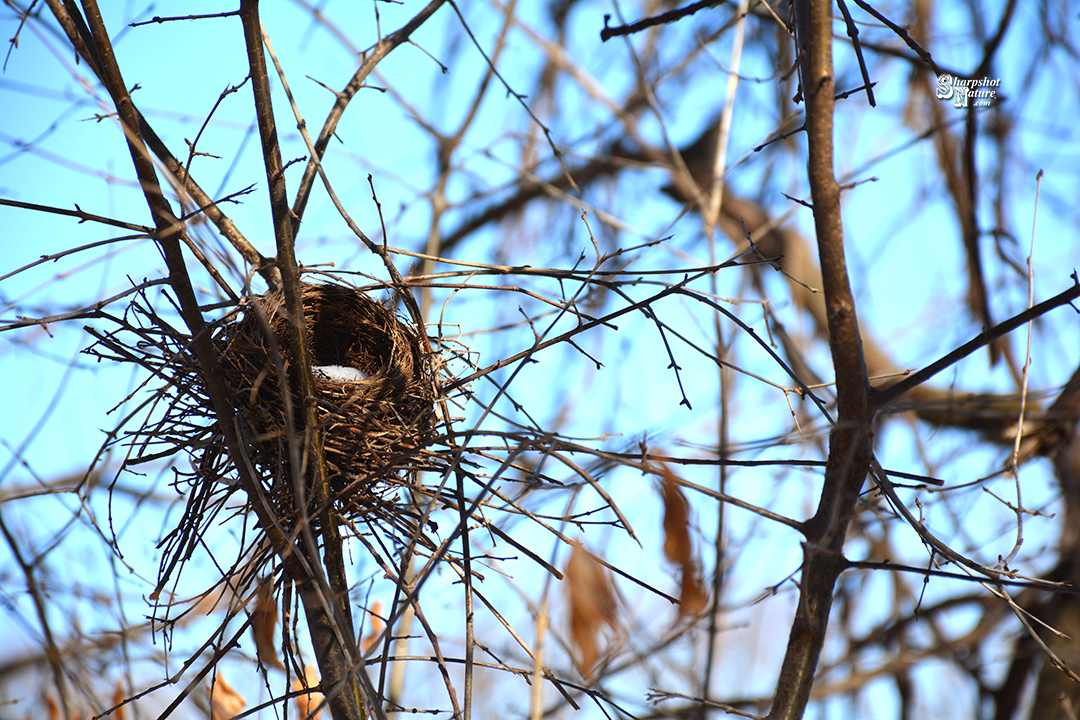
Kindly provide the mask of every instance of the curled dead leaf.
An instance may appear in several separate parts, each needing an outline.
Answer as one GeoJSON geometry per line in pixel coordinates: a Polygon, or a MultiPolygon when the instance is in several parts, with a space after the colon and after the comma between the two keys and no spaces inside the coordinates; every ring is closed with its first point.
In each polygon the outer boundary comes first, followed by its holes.
{"type": "Polygon", "coordinates": [[[708,592],[701,578],[690,532],[689,513],[689,503],[681,489],[678,477],[665,465],[661,465],[659,473],[661,493],[664,507],[663,522],[664,537],[663,550],[665,557],[680,568],[681,577],[679,614],[683,616],[695,616],[708,606],[708,592]]]}
{"type": "Polygon", "coordinates": [[[696,566],[682,568],[682,577],[680,595],[680,615],[687,616],[696,616],[707,608],[709,600],[709,593],[701,578],[696,566]]]}
{"type": "Polygon", "coordinates": [[[617,614],[618,602],[611,583],[604,568],[591,553],[587,551],[581,543],[574,542],[565,570],[564,579],[569,590],[570,604],[570,634],[581,655],[577,665],[583,677],[592,680],[596,665],[602,656],[600,648],[600,632],[605,624],[615,632],[619,630],[617,614]]]}
{"type": "MultiPolygon", "coordinates": [[[[306,720],[310,715],[310,720],[317,720],[322,711],[320,707],[325,696],[318,692],[308,692],[294,697],[300,720],[306,720]]],[[[294,691],[298,692],[318,686],[320,679],[317,671],[314,666],[309,665],[305,667],[305,678],[294,678],[292,686],[294,691]]]]}
{"type": "Polygon", "coordinates": [[[370,620],[370,630],[367,636],[360,641],[360,648],[362,652],[366,652],[377,640],[385,627],[385,623],[380,616],[382,611],[382,604],[380,600],[373,603],[368,613],[370,620]]]}
{"type": "Polygon", "coordinates": [[[46,707],[47,714],[46,716],[48,720],[60,720],[61,716],[60,710],[57,704],[50,695],[44,693],[43,697],[46,707]]]}
{"type": "Polygon", "coordinates": [[[126,714],[125,709],[126,705],[121,704],[125,700],[127,695],[122,681],[118,681],[112,699],[113,706],[117,706],[116,710],[111,713],[110,717],[114,720],[126,720],[126,714]]]}
{"type": "Polygon", "coordinates": [[[218,672],[208,690],[211,707],[211,714],[212,720],[230,720],[242,711],[246,704],[245,699],[229,686],[220,672],[218,672]]]}
{"type": "Polygon", "coordinates": [[[663,551],[668,560],[676,564],[684,566],[692,560],[692,543],[689,532],[689,504],[677,481],[677,477],[666,465],[661,467],[661,490],[664,508],[663,522],[664,536],[663,551]]]}
{"type": "Polygon", "coordinates": [[[275,631],[278,615],[276,600],[273,593],[273,577],[268,577],[260,582],[256,597],[255,605],[251,613],[251,630],[256,647],[257,659],[265,667],[285,668],[278,657],[275,631]]]}

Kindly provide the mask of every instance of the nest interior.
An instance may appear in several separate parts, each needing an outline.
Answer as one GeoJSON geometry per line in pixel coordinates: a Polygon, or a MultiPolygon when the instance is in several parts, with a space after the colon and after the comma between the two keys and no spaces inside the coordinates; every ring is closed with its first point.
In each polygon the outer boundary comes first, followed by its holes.
{"type": "MultiPolygon", "coordinates": [[[[307,340],[314,366],[346,366],[363,372],[367,379],[348,381],[315,375],[316,407],[324,435],[325,456],[334,492],[345,514],[365,513],[382,504],[399,485],[403,474],[423,464],[423,449],[429,444],[435,422],[435,376],[431,358],[420,334],[400,320],[392,310],[358,290],[340,285],[303,285],[302,292],[307,340]]],[[[294,427],[302,432],[304,425],[296,363],[290,362],[288,322],[283,293],[275,292],[257,298],[241,319],[225,327],[221,336],[223,368],[234,395],[252,465],[260,472],[284,517],[295,511],[283,387],[291,389],[294,427]],[[284,383],[278,372],[282,359],[287,369],[284,383]]],[[[223,437],[207,449],[205,467],[221,467],[223,437]]]]}

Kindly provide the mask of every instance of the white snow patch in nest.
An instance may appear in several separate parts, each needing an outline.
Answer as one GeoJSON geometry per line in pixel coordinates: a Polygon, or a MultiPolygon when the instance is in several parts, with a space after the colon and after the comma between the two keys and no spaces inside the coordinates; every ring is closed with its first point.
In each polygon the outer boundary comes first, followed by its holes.
{"type": "Polygon", "coordinates": [[[359,382],[370,378],[369,375],[356,368],[350,366],[332,365],[326,365],[322,366],[313,366],[314,375],[338,382],[359,382]]]}

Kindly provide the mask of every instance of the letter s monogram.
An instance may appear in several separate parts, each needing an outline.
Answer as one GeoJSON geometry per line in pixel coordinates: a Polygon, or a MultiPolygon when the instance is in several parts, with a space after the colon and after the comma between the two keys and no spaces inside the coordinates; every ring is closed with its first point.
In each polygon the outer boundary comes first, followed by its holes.
{"type": "Polygon", "coordinates": [[[937,82],[937,98],[946,100],[952,98],[954,91],[952,76],[947,74],[938,75],[937,82]]]}

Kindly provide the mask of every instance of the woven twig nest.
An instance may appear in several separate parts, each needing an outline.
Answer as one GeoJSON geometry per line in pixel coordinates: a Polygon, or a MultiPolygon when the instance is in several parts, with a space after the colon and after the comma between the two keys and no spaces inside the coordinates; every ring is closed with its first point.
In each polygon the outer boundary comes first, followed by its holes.
{"type": "MultiPolygon", "coordinates": [[[[307,339],[315,372],[315,398],[300,398],[297,367],[290,361],[288,323],[283,294],[275,291],[255,299],[240,319],[225,327],[219,336],[224,374],[234,394],[237,414],[251,462],[265,481],[283,521],[295,512],[290,448],[283,389],[289,387],[295,429],[304,431],[303,403],[314,401],[323,433],[326,461],[332,490],[344,515],[357,517],[385,504],[387,495],[397,489],[404,473],[423,465],[424,448],[431,440],[435,423],[435,371],[426,343],[418,331],[402,322],[391,309],[350,287],[329,285],[303,285],[302,292],[307,339]],[[285,382],[278,374],[285,366],[285,382]]],[[[226,466],[224,439],[216,432],[200,463],[204,477],[226,466]]]]}

